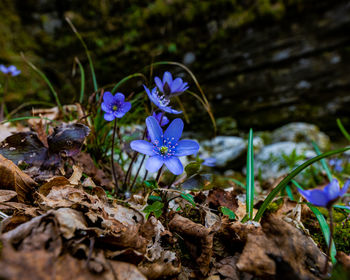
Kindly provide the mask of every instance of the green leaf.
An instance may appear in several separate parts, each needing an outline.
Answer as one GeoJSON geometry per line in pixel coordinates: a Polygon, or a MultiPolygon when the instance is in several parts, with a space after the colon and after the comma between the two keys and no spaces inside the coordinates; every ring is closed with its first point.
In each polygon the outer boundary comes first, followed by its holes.
{"type": "Polygon", "coordinates": [[[157,201],[162,201],[161,197],[159,196],[151,195],[148,197],[148,201],[151,203],[157,201]]]}
{"type": "Polygon", "coordinates": [[[198,162],[190,162],[190,163],[186,165],[185,170],[187,177],[189,177],[193,175],[198,173],[201,167],[201,164],[198,162]]]}
{"type": "Polygon", "coordinates": [[[155,201],[153,204],[149,205],[144,208],[143,212],[146,213],[146,218],[147,220],[149,216],[152,212],[154,214],[156,218],[159,218],[161,216],[163,207],[164,207],[164,203],[163,203],[159,201],[155,201]]]}
{"type": "Polygon", "coordinates": [[[333,205],[334,208],[336,208],[344,210],[348,213],[350,213],[350,209],[349,206],[341,205],[333,205]]]}
{"type": "Polygon", "coordinates": [[[337,120],[337,124],[339,128],[347,140],[350,141],[350,135],[345,128],[342,123],[340,119],[338,118],[337,120]]]}
{"type": "Polygon", "coordinates": [[[146,82],[147,82],[147,78],[141,73],[136,73],[132,74],[126,77],[121,80],[115,85],[111,91],[112,94],[114,94],[120,86],[129,80],[136,77],[140,77],[146,82]]]}
{"type": "MultiPolygon", "coordinates": [[[[315,215],[318,221],[322,232],[326,242],[327,246],[329,246],[330,234],[330,230],[325,218],[319,210],[314,206],[313,206],[309,203],[307,203],[308,206],[312,211],[315,215]]],[[[334,242],[332,242],[331,251],[331,257],[333,265],[335,262],[336,264],[335,254],[336,256],[336,248],[334,242]]]]}
{"type": "Polygon", "coordinates": [[[245,189],[246,189],[246,186],[244,185],[245,184],[236,179],[232,178],[227,178],[227,179],[232,181],[241,187],[245,189]]]}
{"type": "Polygon", "coordinates": [[[290,186],[287,185],[286,187],[286,191],[288,196],[291,201],[295,201],[292,191],[290,187],[290,186]]]}
{"type": "Polygon", "coordinates": [[[85,89],[85,72],[83,67],[78,58],[76,56],[75,60],[79,67],[81,76],[81,85],[79,101],[82,105],[83,102],[85,89]]]}
{"type": "Polygon", "coordinates": [[[189,202],[195,207],[196,205],[194,201],[194,199],[192,195],[184,193],[182,193],[181,196],[183,198],[187,201],[189,202]]]}
{"type": "Polygon", "coordinates": [[[144,185],[148,188],[152,190],[158,189],[158,185],[156,181],[157,180],[146,180],[145,182],[144,180],[144,185]]]}
{"type": "Polygon", "coordinates": [[[253,130],[251,129],[250,128],[248,142],[247,162],[247,166],[246,187],[247,185],[246,192],[247,190],[246,199],[246,211],[249,221],[253,218],[254,195],[254,162],[253,141],[253,130]]]}
{"type": "Polygon", "coordinates": [[[297,167],[286,177],[270,192],[259,209],[254,219],[255,221],[259,221],[265,211],[270,203],[271,203],[278,193],[285,188],[288,183],[297,175],[307,167],[315,162],[319,161],[321,159],[340,153],[342,153],[350,149],[350,147],[346,147],[346,148],[339,149],[327,152],[310,159],[297,167]]]}
{"type": "Polygon", "coordinates": [[[236,216],[234,212],[230,209],[224,206],[222,206],[221,205],[220,210],[224,216],[225,215],[228,216],[230,220],[232,220],[236,219],[236,216]]]}
{"type": "MultiPolygon", "coordinates": [[[[322,166],[326,173],[329,181],[331,182],[333,178],[333,177],[327,164],[325,160],[326,159],[321,159],[320,161],[322,166]]],[[[315,152],[316,150],[317,155],[320,155],[321,153],[321,152],[317,144],[315,143],[317,142],[312,141],[312,145],[313,145],[315,152]]]]}

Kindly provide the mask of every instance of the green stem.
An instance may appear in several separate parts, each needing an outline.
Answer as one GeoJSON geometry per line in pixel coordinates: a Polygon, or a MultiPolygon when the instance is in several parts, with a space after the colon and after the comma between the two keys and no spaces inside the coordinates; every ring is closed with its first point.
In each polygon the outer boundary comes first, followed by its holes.
{"type": "Polygon", "coordinates": [[[112,138],[112,145],[111,156],[111,160],[112,172],[115,184],[115,195],[117,195],[119,190],[117,176],[115,169],[114,162],[114,151],[115,135],[117,127],[117,120],[115,117],[114,122],[114,126],[112,138]]]}
{"type": "Polygon", "coordinates": [[[329,208],[328,206],[329,220],[329,224],[330,232],[328,248],[327,253],[327,257],[325,263],[324,270],[324,274],[327,275],[328,271],[328,263],[330,259],[331,261],[331,251],[333,240],[334,227],[332,206],[330,206],[329,208]]]}

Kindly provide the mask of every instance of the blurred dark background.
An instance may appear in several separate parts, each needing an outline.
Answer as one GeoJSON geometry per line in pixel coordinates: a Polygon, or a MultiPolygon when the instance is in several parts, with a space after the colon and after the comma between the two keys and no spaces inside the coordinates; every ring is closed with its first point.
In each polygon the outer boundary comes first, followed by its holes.
{"type": "MultiPolygon", "coordinates": [[[[93,91],[91,77],[83,47],[64,19],[69,17],[85,40],[91,53],[95,66],[99,86],[116,83],[125,76],[142,71],[148,75],[144,67],[156,61],[177,61],[183,63],[193,71],[208,97],[216,117],[229,117],[237,122],[239,130],[252,127],[256,130],[272,129],[291,121],[304,121],[314,123],[331,135],[336,135],[336,118],[340,117],[346,126],[350,125],[349,113],[350,97],[350,1],[337,0],[217,0],[213,1],[193,0],[116,1],[118,0],[0,0],[0,63],[16,65],[23,71],[22,75],[12,80],[11,93],[7,98],[10,110],[27,100],[43,100],[55,102],[44,81],[24,63],[18,53],[22,52],[49,77],[65,104],[79,100],[80,75],[72,76],[72,65],[76,55],[84,66],[87,77],[87,95],[93,91]]],[[[207,126],[209,119],[198,103],[195,107],[191,104],[188,112],[194,116],[195,130],[207,126]]],[[[161,74],[166,68],[179,75],[183,74],[178,67],[155,68],[155,74],[161,74]]],[[[123,89],[126,94],[134,89],[130,86],[123,89]]],[[[185,97],[185,102],[193,102],[191,98],[185,97]]],[[[184,75],[185,80],[189,80],[189,75],[184,75]]],[[[191,88],[196,91],[193,82],[191,88]]]]}

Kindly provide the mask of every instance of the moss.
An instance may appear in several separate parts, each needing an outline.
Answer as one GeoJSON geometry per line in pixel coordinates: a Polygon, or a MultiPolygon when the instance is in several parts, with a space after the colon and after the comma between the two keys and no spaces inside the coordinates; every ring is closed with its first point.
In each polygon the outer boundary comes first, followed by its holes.
{"type": "Polygon", "coordinates": [[[274,213],[276,212],[282,207],[283,203],[283,199],[281,198],[279,199],[278,199],[269,204],[269,205],[266,210],[267,213],[274,213]]]}
{"type": "MultiPolygon", "coordinates": [[[[333,214],[335,223],[334,232],[334,239],[335,245],[338,251],[342,251],[349,255],[350,251],[350,220],[347,219],[347,215],[342,211],[334,208],[333,214]]],[[[319,245],[324,252],[328,251],[327,250],[327,246],[323,235],[320,227],[315,217],[313,216],[302,222],[308,230],[309,229],[311,236],[315,242],[319,245]]],[[[328,212],[325,208],[318,207],[319,211],[324,215],[328,222],[328,212]]]]}

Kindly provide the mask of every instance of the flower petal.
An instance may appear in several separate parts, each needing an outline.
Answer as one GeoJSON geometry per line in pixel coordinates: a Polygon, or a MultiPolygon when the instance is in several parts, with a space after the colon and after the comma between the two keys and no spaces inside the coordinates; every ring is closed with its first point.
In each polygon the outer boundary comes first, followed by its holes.
{"type": "Polygon", "coordinates": [[[174,92],[178,92],[181,87],[182,87],[183,81],[181,78],[176,78],[173,82],[171,86],[171,90],[172,94],[174,92]]]}
{"type": "Polygon", "coordinates": [[[339,196],[340,188],[339,183],[337,179],[333,179],[324,189],[323,191],[327,196],[329,201],[331,201],[337,199],[339,196]]]}
{"type": "Polygon", "coordinates": [[[107,104],[109,104],[113,103],[114,99],[112,93],[110,92],[105,92],[103,96],[103,99],[107,106],[107,104]]]}
{"type": "Polygon", "coordinates": [[[146,118],[146,124],[148,132],[152,142],[153,143],[157,145],[162,142],[161,139],[163,132],[159,124],[156,119],[152,116],[150,116],[146,118]]]}
{"type": "Polygon", "coordinates": [[[350,185],[350,180],[347,180],[342,188],[339,193],[339,197],[343,196],[347,191],[350,185]]]}
{"type": "Polygon", "coordinates": [[[110,107],[111,106],[109,106],[104,102],[102,102],[101,107],[104,112],[108,113],[112,113],[112,111],[110,107]]]}
{"type": "Polygon", "coordinates": [[[163,84],[168,83],[169,86],[171,86],[171,85],[173,81],[173,80],[172,76],[170,72],[166,71],[163,76],[163,84]]]}
{"type": "Polygon", "coordinates": [[[146,166],[145,164],[146,170],[147,170],[152,173],[156,172],[160,169],[164,162],[162,158],[158,155],[154,156],[151,156],[146,162],[146,166]]]}
{"type": "Polygon", "coordinates": [[[179,118],[177,118],[172,121],[164,133],[164,138],[174,138],[173,141],[177,142],[180,138],[181,137],[184,125],[183,121],[179,118]]]}
{"type": "Polygon", "coordinates": [[[125,114],[126,113],[131,109],[131,103],[129,102],[124,102],[121,107],[120,110],[122,112],[125,114]]]}
{"type": "Polygon", "coordinates": [[[119,93],[116,93],[114,97],[114,101],[120,102],[124,102],[125,98],[124,94],[117,92],[119,93]]]}
{"type": "Polygon", "coordinates": [[[176,148],[174,156],[184,156],[191,155],[197,153],[199,149],[199,145],[196,141],[190,140],[181,140],[177,142],[178,146],[176,148]]]}
{"type": "Polygon", "coordinates": [[[155,77],[155,79],[154,80],[158,88],[162,93],[163,91],[163,84],[160,78],[159,77],[155,77]]]}
{"type": "Polygon", "coordinates": [[[113,113],[116,118],[122,118],[125,114],[126,113],[120,110],[117,111],[114,111],[113,113]]]}
{"type": "Polygon", "coordinates": [[[154,156],[155,154],[154,150],[154,145],[147,141],[143,140],[135,140],[131,142],[130,145],[132,149],[140,153],[145,154],[150,156],[154,156]]]}
{"type": "Polygon", "coordinates": [[[172,107],[162,106],[158,106],[159,108],[160,109],[168,113],[173,114],[181,114],[182,112],[183,111],[178,111],[174,109],[170,108],[172,107]]]}
{"type": "Polygon", "coordinates": [[[327,207],[327,205],[329,201],[327,197],[327,196],[323,190],[316,189],[314,190],[305,190],[298,189],[299,192],[312,204],[316,206],[327,207]]]}
{"type": "Polygon", "coordinates": [[[112,121],[116,118],[115,117],[113,113],[105,113],[104,115],[104,119],[107,121],[112,121]]]}
{"type": "Polygon", "coordinates": [[[159,105],[159,100],[156,98],[155,97],[156,87],[152,89],[152,92],[150,92],[150,90],[144,85],[143,85],[146,92],[148,96],[152,103],[153,103],[157,106],[159,107],[160,103],[159,105]]]}
{"type": "Polygon", "coordinates": [[[166,166],[169,170],[169,171],[175,175],[179,175],[183,173],[184,169],[184,168],[180,160],[176,157],[173,157],[166,159],[164,162],[166,166]]]}

